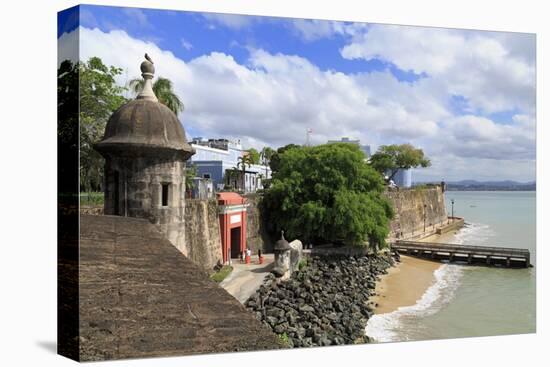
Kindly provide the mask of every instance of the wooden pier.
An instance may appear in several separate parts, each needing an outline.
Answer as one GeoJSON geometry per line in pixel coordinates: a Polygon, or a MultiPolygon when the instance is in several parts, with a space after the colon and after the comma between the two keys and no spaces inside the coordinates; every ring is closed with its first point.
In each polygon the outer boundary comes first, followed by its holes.
{"type": "Polygon", "coordinates": [[[530,267],[530,251],[525,249],[498,247],[472,246],[442,243],[421,242],[400,240],[391,243],[391,249],[400,253],[421,257],[427,257],[436,260],[447,260],[450,262],[464,262],[470,264],[499,265],[509,267],[530,267]]]}

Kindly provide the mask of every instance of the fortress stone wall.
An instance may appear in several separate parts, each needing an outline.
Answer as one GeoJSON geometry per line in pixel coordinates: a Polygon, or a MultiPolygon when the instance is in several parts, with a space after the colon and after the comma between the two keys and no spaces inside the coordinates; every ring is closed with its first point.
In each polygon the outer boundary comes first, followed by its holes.
{"type": "Polygon", "coordinates": [[[249,194],[244,196],[247,206],[247,226],[246,230],[247,234],[247,245],[255,255],[260,248],[265,253],[272,252],[274,243],[267,233],[262,222],[262,217],[261,217],[259,204],[260,200],[260,196],[256,194],[249,194]]]}
{"type": "MultiPolygon", "coordinates": [[[[73,287],[68,295],[75,297],[61,299],[60,309],[71,310],[78,318],[70,321],[76,328],[60,330],[60,353],[81,361],[187,355],[192,354],[275,349],[283,346],[281,341],[270,329],[260,322],[234,298],[210,279],[205,271],[175,248],[158,226],[151,224],[147,219],[115,216],[80,215],[80,243],[78,256],[71,258],[62,257],[68,252],[62,251],[60,259],[60,281],[69,285],[78,281],[79,287],[73,287]],[[78,271],[77,277],[65,270],[70,266],[78,271]]],[[[212,206],[203,202],[195,206],[198,211],[208,210],[212,206]]],[[[79,240],[75,238],[64,245],[76,248],[79,240]]]]}
{"type": "Polygon", "coordinates": [[[428,233],[434,233],[438,228],[447,223],[447,213],[444,194],[439,186],[434,187],[410,189],[395,191],[389,191],[385,193],[392,203],[394,208],[395,216],[390,225],[390,239],[411,239],[421,237],[428,233]],[[424,232],[424,223],[426,227],[424,232]]]}
{"type": "MultiPolygon", "coordinates": [[[[222,261],[221,238],[218,215],[218,207],[216,199],[208,200],[203,200],[185,199],[185,215],[184,227],[186,243],[179,247],[171,241],[174,246],[195,263],[207,270],[212,270],[218,261],[222,261]]],[[[104,215],[103,205],[97,205],[93,206],[80,206],[80,214],[87,215],[104,215]]]]}
{"type": "Polygon", "coordinates": [[[194,262],[200,265],[210,271],[217,263],[222,261],[222,250],[217,201],[213,199],[211,200],[199,200],[187,199],[185,207],[185,239],[186,237],[185,252],[186,256],[194,262]]]}
{"type": "MultiPolygon", "coordinates": [[[[390,225],[390,240],[401,239],[415,239],[433,233],[447,223],[447,213],[444,195],[440,187],[430,187],[386,192],[385,194],[391,201],[395,211],[395,216],[390,225]],[[424,212],[426,220],[426,231],[424,231],[424,212]]],[[[222,260],[222,250],[218,208],[217,201],[213,199],[209,200],[187,199],[185,203],[184,234],[186,241],[184,245],[178,248],[181,252],[194,262],[207,270],[212,270],[217,263],[222,260]]],[[[247,244],[255,255],[260,248],[265,253],[272,252],[273,244],[265,232],[260,213],[258,195],[245,195],[247,207],[247,244]]],[[[82,207],[81,214],[103,214],[101,210],[96,210],[92,207],[82,207]]]]}

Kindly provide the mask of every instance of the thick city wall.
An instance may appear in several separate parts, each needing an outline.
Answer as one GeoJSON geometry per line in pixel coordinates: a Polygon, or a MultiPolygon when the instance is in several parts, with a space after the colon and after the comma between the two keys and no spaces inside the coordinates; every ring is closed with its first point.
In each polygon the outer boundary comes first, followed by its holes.
{"type": "MultiPolygon", "coordinates": [[[[397,239],[416,239],[445,230],[448,222],[444,196],[440,186],[435,187],[406,189],[385,192],[394,207],[395,216],[390,225],[390,241],[397,239]]],[[[210,271],[217,263],[222,261],[222,251],[219,221],[218,205],[216,200],[201,200],[187,199],[185,205],[185,234],[186,242],[181,251],[194,262],[210,271]]],[[[266,234],[260,213],[258,195],[246,195],[247,224],[246,228],[247,245],[255,255],[260,248],[265,254],[272,251],[273,243],[266,234]]],[[[86,212],[90,212],[89,208],[81,208],[86,212]]]]}
{"type": "Polygon", "coordinates": [[[185,236],[186,240],[185,249],[185,255],[194,262],[199,265],[208,270],[212,269],[217,263],[222,261],[222,250],[217,201],[213,199],[211,200],[199,200],[187,199],[185,205],[185,236]]]}
{"type": "Polygon", "coordinates": [[[390,225],[390,239],[410,239],[422,237],[432,233],[436,233],[438,229],[446,225],[448,221],[444,195],[440,186],[434,186],[436,187],[404,189],[393,191],[388,191],[384,194],[390,199],[394,208],[395,216],[390,225]]]}
{"type": "Polygon", "coordinates": [[[260,198],[259,194],[248,194],[244,196],[247,206],[246,211],[247,209],[247,245],[253,252],[255,255],[260,248],[264,253],[271,252],[273,248],[273,244],[272,241],[267,234],[262,221],[259,204],[260,198]]]}

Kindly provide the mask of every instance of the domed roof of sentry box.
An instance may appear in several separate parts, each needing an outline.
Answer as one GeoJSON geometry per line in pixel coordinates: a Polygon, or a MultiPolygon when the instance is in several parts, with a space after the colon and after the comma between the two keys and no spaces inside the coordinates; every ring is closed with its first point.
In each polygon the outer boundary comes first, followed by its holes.
{"type": "Polygon", "coordinates": [[[274,247],[274,251],[279,252],[283,252],[292,249],[288,242],[285,238],[284,235],[284,231],[281,231],[281,238],[275,243],[274,247]]]}
{"type": "Polygon", "coordinates": [[[152,60],[145,54],[146,60],[142,62],[141,69],[144,80],[143,89],[135,99],[125,104],[112,114],[106,125],[104,137],[95,147],[100,153],[115,153],[119,154],[151,152],[158,153],[166,152],[177,153],[181,159],[187,159],[196,152],[187,141],[184,129],[176,114],[167,107],[159,102],[152,89],[152,80],[155,70],[152,60]]]}

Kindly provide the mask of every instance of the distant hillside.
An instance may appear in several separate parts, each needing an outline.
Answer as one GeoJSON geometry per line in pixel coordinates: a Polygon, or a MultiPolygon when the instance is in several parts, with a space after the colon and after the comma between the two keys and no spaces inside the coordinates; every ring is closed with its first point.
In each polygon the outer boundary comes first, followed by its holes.
{"type": "MultiPolygon", "coordinates": [[[[488,181],[466,180],[460,180],[462,181],[447,182],[447,190],[450,191],[536,191],[536,181],[528,182],[520,182],[508,180],[500,181],[488,181]]],[[[425,184],[428,182],[418,182],[413,185],[418,185],[425,184]]]]}

